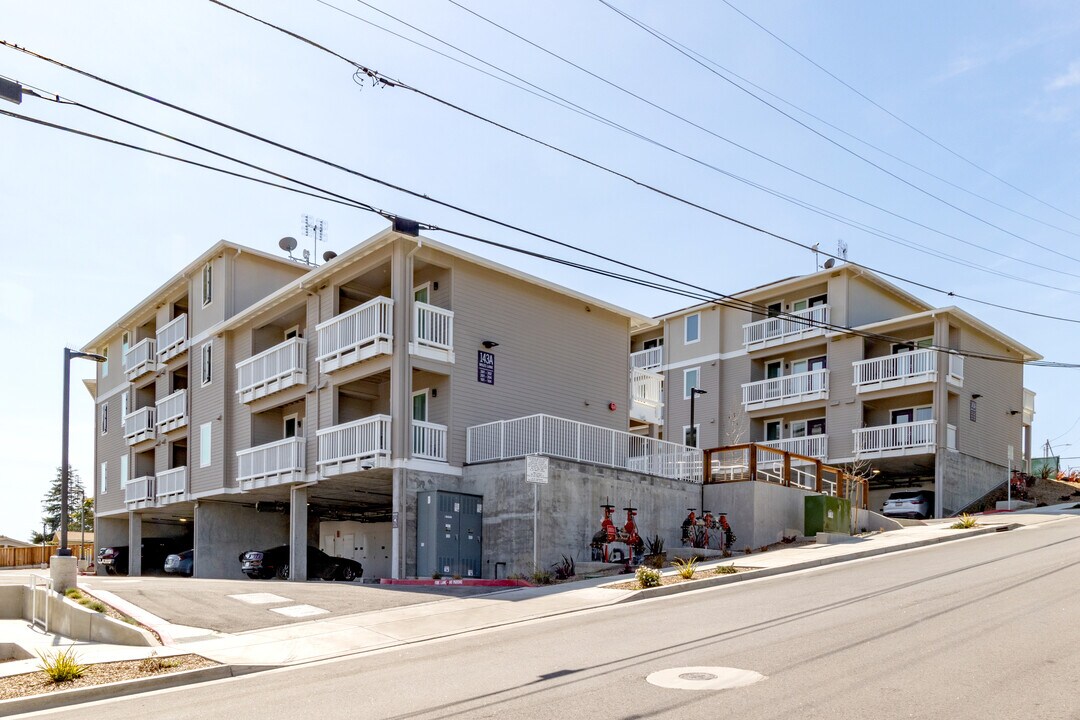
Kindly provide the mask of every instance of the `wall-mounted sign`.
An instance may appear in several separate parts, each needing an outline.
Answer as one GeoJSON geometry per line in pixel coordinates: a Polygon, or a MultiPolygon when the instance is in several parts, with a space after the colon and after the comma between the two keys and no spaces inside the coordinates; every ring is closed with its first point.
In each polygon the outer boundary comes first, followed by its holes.
{"type": "Polygon", "coordinates": [[[971,422],[976,422],[977,408],[977,404],[975,399],[971,399],[969,407],[969,418],[971,422]]]}
{"type": "Polygon", "coordinates": [[[526,481],[530,483],[547,484],[549,476],[549,458],[545,456],[533,455],[528,455],[526,458],[526,481]]]}
{"type": "Polygon", "coordinates": [[[495,355],[492,353],[481,350],[478,352],[477,381],[485,384],[494,385],[495,381],[495,355]]]}

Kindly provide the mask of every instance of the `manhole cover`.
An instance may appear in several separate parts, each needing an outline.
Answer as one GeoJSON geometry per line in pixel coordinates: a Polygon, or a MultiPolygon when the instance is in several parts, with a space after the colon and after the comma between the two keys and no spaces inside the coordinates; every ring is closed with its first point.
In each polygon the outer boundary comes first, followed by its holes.
{"type": "Polygon", "coordinates": [[[765,679],[764,675],[753,671],[727,667],[684,667],[663,670],[652,673],[646,677],[647,682],[660,687],[690,690],[722,690],[747,686],[765,679]]]}

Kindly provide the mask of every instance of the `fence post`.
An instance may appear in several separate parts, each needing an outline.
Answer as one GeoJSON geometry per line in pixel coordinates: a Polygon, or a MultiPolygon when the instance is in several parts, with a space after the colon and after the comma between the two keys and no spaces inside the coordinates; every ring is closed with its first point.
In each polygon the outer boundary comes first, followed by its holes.
{"type": "Polygon", "coordinates": [[[815,460],[815,490],[818,494],[822,492],[822,477],[823,471],[822,466],[823,464],[821,460],[815,460]]]}
{"type": "Polygon", "coordinates": [[[748,447],[749,458],[748,459],[748,468],[751,481],[757,481],[757,445],[754,443],[750,443],[748,447]]]}
{"type": "Polygon", "coordinates": [[[782,482],[785,487],[790,486],[791,461],[790,452],[784,450],[783,455],[783,475],[782,482]]]}
{"type": "Polygon", "coordinates": [[[712,479],[711,473],[713,449],[708,449],[703,451],[702,483],[703,484],[710,484],[712,479]]]}

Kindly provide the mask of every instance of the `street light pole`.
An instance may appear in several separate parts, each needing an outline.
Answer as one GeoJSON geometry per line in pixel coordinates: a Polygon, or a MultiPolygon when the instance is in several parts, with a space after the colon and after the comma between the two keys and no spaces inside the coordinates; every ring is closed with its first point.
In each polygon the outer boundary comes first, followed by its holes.
{"type": "Polygon", "coordinates": [[[57,555],[68,556],[72,554],[68,544],[68,512],[70,471],[69,464],[69,424],[70,402],[70,360],[74,358],[85,358],[100,363],[106,362],[107,358],[101,355],[72,350],[64,347],[63,387],[62,415],[61,486],[60,539],[57,555]]]}
{"type": "Polygon", "coordinates": [[[690,388],[690,430],[692,438],[692,447],[698,448],[698,439],[695,421],[695,406],[696,396],[707,394],[707,391],[694,387],[690,388]]]}

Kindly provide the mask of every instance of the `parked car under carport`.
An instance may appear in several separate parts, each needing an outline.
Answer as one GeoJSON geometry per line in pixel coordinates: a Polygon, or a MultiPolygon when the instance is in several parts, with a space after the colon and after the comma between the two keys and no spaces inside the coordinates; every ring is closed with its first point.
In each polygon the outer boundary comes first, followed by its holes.
{"type": "MultiPolygon", "coordinates": [[[[267,550],[256,550],[246,551],[240,554],[241,571],[251,579],[267,579],[275,577],[288,580],[289,570],[289,545],[281,545],[267,550]]],[[[330,556],[313,546],[307,546],[307,574],[309,578],[351,581],[361,578],[363,574],[363,568],[360,563],[350,559],[330,556]]]]}

